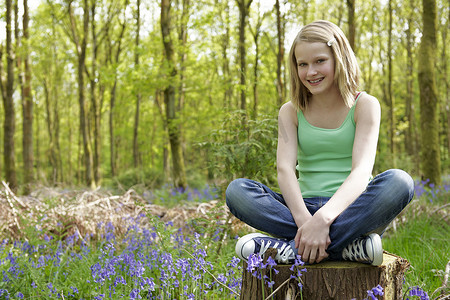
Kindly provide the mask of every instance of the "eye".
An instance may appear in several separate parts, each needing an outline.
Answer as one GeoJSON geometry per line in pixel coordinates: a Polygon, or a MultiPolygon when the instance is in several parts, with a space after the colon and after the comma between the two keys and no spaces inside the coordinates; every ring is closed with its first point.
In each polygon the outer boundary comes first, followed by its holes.
{"type": "Polygon", "coordinates": [[[299,63],[298,64],[299,67],[303,67],[307,65],[306,63],[301,62],[299,63]]]}
{"type": "Polygon", "coordinates": [[[321,64],[319,63],[323,63],[327,60],[325,59],[319,59],[318,58],[317,63],[321,64]]]}

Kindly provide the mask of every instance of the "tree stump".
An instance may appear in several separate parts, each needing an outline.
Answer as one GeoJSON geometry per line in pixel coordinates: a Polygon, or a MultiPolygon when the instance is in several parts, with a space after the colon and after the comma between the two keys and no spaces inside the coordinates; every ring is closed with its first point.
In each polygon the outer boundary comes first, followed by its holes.
{"type": "MultiPolygon", "coordinates": [[[[383,287],[384,295],[377,298],[388,300],[402,299],[402,289],[404,273],[410,266],[408,261],[394,254],[384,252],[382,265],[377,267],[365,264],[353,262],[334,262],[328,261],[313,265],[307,265],[300,268],[306,268],[301,277],[303,288],[299,287],[297,279],[291,278],[298,271],[290,271],[291,265],[278,265],[274,267],[278,273],[268,268],[259,270],[262,277],[266,276],[275,282],[271,289],[264,283],[264,294],[261,288],[261,279],[257,279],[251,272],[247,271],[247,262],[244,263],[241,294],[240,299],[253,300],[265,299],[272,294],[269,299],[298,299],[309,300],[340,299],[347,300],[368,298],[367,291],[379,285],[383,287]]],[[[276,249],[268,249],[266,260],[268,256],[275,257],[276,249]]]]}

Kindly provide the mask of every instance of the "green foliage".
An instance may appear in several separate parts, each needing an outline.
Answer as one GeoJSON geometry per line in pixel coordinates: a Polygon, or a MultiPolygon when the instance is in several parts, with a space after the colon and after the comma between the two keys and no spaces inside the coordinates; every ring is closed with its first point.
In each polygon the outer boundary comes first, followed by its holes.
{"type": "MultiPolygon", "coordinates": [[[[266,183],[274,183],[273,162],[267,157],[275,152],[276,145],[265,135],[262,140],[253,132],[259,124],[268,129],[261,118],[241,126],[240,114],[228,112],[239,107],[238,93],[242,90],[246,91],[248,116],[264,111],[270,120],[276,117],[276,87],[277,41],[276,18],[273,5],[263,1],[252,1],[246,30],[247,52],[246,87],[238,84],[241,73],[237,58],[238,34],[238,7],[229,1],[205,1],[191,3],[187,20],[187,43],[183,47],[178,37],[174,37],[176,63],[182,73],[171,81],[176,87],[177,106],[187,171],[199,182],[213,178],[219,182],[239,176],[251,177],[266,183]],[[253,74],[256,53],[251,31],[261,14],[265,14],[259,41],[258,75],[253,74]],[[209,133],[207,145],[198,152],[199,137],[209,133]],[[251,88],[256,84],[257,105],[254,112],[255,91],[251,88]],[[204,169],[206,163],[210,166],[209,177],[204,169]],[[182,90],[185,98],[179,99],[182,90]],[[186,53],[182,63],[181,54],[186,53]],[[234,119],[229,125],[226,120],[234,119]]],[[[137,93],[142,96],[138,131],[139,163],[142,168],[161,169],[170,159],[166,153],[168,137],[165,121],[165,106],[161,92],[169,82],[163,63],[164,54],[159,17],[158,1],[152,0],[141,4],[141,30],[139,47],[135,48],[136,26],[136,2],[97,0],[95,15],[90,17],[86,56],[85,107],[88,119],[90,146],[94,149],[93,99],[97,103],[100,120],[99,170],[103,181],[114,186],[117,178],[111,178],[111,154],[115,163],[115,174],[127,173],[134,167],[132,146],[137,93]],[[110,115],[114,132],[114,154],[110,153],[110,115]],[[116,81],[115,107],[111,110],[112,89],[116,81]],[[95,26],[97,43],[94,48],[92,30],[95,26]],[[96,89],[92,97],[90,81],[96,82],[96,89]],[[120,43],[119,38],[123,24],[127,25],[120,43]],[[139,65],[135,63],[135,54],[139,54],[139,65]],[[119,44],[122,50],[116,57],[119,44]]],[[[39,6],[30,8],[30,40],[23,40],[14,51],[18,58],[26,42],[30,46],[34,111],[34,137],[35,170],[37,181],[46,184],[83,183],[83,148],[80,135],[77,71],[78,59],[68,15],[68,3],[63,1],[40,1],[39,6]]],[[[407,128],[418,128],[420,123],[418,67],[422,64],[418,51],[422,34],[421,3],[417,0],[392,3],[396,16],[392,25],[392,55],[395,59],[392,66],[392,97],[395,101],[395,141],[397,166],[417,175],[424,172],[418,167],[419,146],[413,149],[405,144],[407,128]],[[408,71],[406,27],[411,27],[412,74],[408,71]],[[414,120],[409,120],[407,115],[408,83],[410,79],[412,89],[414,120]]],[[[367,1],[355,4],[357,19],[355,51],[362,71],[361,88],[379,99],[382,104],[383,117],[387,115],[389,107],[385,102],[387,81],[387,40],[388,2],[367,1]]],[[[282,4],[282,22],[285,30],[282,75],[284,86],[289,89],[286,61],[288,49],[298,29],[305,24],[317,19],[327,19],[336,23],[347,33],[346,3],[332,0],[318,1],[290,1],[282,4]]],[[[448,107],[448,59],[449,55],[448,6],[446,1],[437,0],[438,14],[436,61],[436,83],[438,87],[438,107],[448,107]]],[[[393,158],[389,144],[389,119],[382,117],[376,169],[381,171],[392,167],[393,158]]],[[[441,108],[439,142],[443,171],[448,170],[447,115],[441,108]]],[[[16,101],[17,119],[15,138],[18,179],[20,184],[23,170],[20,101],[16,101]]],[[[83,1],[76,0],[71,2],[74,9],[77,35],[82,35],[83,1]]],[[[180,33],[182,2],[173,5],[174,33],[180,33]]],[[[125,186],[138,184],[143,176],[117,175],[128,177],[125,186]]],[[[270,129],[271,139],[276,139],[276,131],[270,129]]],[[[414,140],[421,133],[417,130],[412,132],[414,140]]],[[[20,84],[16,84],[16,95],[20,88],[20,84]]],[[[5,54],[2,63],[6,65],[5,54]]]]}
{"type": "Polygon", "coordinates": [[[266,184],[276,184],[276,166],[277,122],[276,118],[268,116],[255,120],[249,120],[245,121],[245,114],[241,111],[235,111],[226,115],[223,120],[222,128],[213,130],[206,138],[207,142],[200,143],[201,148],[207,152],[209,168],[214,176],[222,178],[229,182],[238,176],[254,179],[266,184]]]}

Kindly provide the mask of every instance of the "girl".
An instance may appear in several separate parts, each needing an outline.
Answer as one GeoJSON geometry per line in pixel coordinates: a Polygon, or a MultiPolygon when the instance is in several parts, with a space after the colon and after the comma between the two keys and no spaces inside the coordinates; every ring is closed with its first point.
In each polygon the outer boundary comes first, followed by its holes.
{"type": "Polygon", "coordinates": [[[372,178],[371,174],[375,159],[381,114],[378,99],[363,92],[357,92],[359,73],[357,61],[347,39],[340,28],[328,21],[316,21],[302,28],[293,42],[289,56],[291,92],[291,101],[281,107],[278,120],[277,173],[281,194],[274,192],[263,184],[247,179],[238,179],[231,182],[226,191],[226,202],[231,212],[242,221],[257,229],[268,233],[274,237],[258,233],[254,233],[241,237],[236,244],[237,256],[246,260],[253,252],[262,255],[269,247],[278,249],[277,263],[292,263],[298,253],[302,260],[309,263],[317,263],[325,259],[357,261],[379,266],[384,258],[380,236],[391,222],[413,198],[414,184],[412,178],[405,172],[397,169],[384,172],[372,178]]]}

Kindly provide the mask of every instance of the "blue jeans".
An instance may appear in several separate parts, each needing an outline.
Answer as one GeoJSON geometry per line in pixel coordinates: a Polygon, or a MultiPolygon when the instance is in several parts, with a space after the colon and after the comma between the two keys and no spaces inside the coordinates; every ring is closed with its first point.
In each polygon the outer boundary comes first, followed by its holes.
{"type": "MultiPolygon", "coordinates": [[[[344,211],[337,217],[330,227],[329,235],[332,243],[326,248],[330,260],[342,260],[342,250],[357,238],[373,232],[381,235],[390,223],[407,205],[414,196],[414,181],[406,172],[396,169],[391,169],[376,176],[368,185],[365,191],[344,211]]],[[[255,228],[275,236],[287,239],[292,247],[296,252],[294,238],[298,229],[293,217],[282,195],[273,191],[263,184],[247,179],[240,178],[231,182],[226,191],[226,202],[232,214],[242,221],[255,228]]],[[[312,215],[328,202],[329,197],[303,198],[307,208],[312,215]]]]}

